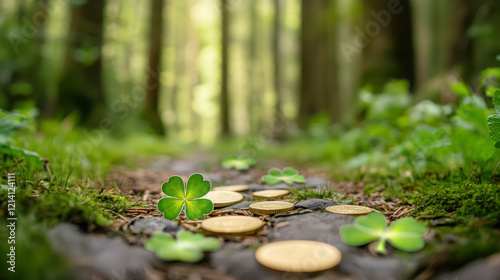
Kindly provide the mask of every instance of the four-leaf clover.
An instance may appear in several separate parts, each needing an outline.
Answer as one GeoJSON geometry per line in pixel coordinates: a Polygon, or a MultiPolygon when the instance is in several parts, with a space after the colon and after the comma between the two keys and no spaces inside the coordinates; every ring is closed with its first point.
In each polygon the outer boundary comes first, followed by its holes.
{"type": "Polygon", "coordinates": [[[247,170],[252,166],[255,165],[256,161],[252,158],[247,156],[233,157],[235,156],[231,157],[228,157],[222,160],[221,164],[224,169],[229,169],[233,168],[240,171],[247,170]]]}
{"type": "Polygon", "coordinates": [[[305,181],[304,177],[301,174],[300,176],[298,171],[290,167],[285,167],[282,172],[281,170],[277,168],[273,168],[269,170],[268,175],[263,176],[262,179],[265,182],[269,184],[276,184],[282,181],[289,185],[291,185],[295,182],[300,183],[304,183],[305,181]]]}
{"type": "Polygon", "coordinates": [[[162,188],[163,193],[168,196],[158,201],[157,207],[159,211],[163,213],[166,219],[173,220],[177,218],[184,208],[186,216],[189,220],[204,219],[204,215],[212,212],[214,208],[212,201],[201,197],[205,196],[210,191],[211,187],[210,181],[204,180],[202,174],[192,174],[189,178],[186,187],[182,178],[178,176],[171,176],[167,182],[163,183],[162,188]]]}
{"type": "Polygon", "coordinates": [[[417,222],[411,218],[403,218],[394,222],[387,228],[387,221],[383,214],[374,212],[364,217],[357,218],[353,225],[345,225],[340,228],[342,239],[346,244],[356,246],[364,245],[378,239],[379,240],[375,249],[378,253],[386,254],[385,241],[387,240],[391,245],[400,250],[411,252],[416,251],[424,247],[424,242],[422,237],[427,231],[427,227],[417,222]]]}
{"type": "Polygon", "coordinates": [[[173,261],[177,260],[187,262],[199,262],[203,257],[203,251],[213,251],[219,248],[221,244],[216,238],[207,238],[199,233],[195,234],[189,231],[182,230],[177,233],[177,240],[168,234],[161,232],[162,231],[155,232],[149,240],[145,242],[145,248],[156,253],[157,257],[163,260],[169,261],[173,261]]]}

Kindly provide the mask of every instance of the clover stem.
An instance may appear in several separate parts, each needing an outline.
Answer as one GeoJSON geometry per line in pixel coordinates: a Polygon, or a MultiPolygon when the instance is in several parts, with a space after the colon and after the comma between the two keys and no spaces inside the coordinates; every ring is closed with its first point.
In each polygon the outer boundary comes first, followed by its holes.
{"type": "Polygon", "coordinates": [[[380,238],[376,245],[375,250],[377,252],[382,254],[386,254],[385,243],[385,238],[380,238]]]}

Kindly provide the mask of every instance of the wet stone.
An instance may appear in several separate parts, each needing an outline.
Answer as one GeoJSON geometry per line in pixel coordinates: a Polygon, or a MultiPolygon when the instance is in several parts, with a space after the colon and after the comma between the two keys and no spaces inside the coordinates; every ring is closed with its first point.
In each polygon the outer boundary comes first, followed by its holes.
{"type": "Polygon", "coordinates": [[[172,232],[176,232],[181,229],[180,225],[175,222],[166,219],[161,217],[152,217],[148,218],[143,218],[138,220],[134,222],[131,228],[132,232],[137,233],[151,234],[156,231],[172,232]]]}
{"type": "Polygon", "coordinates": [[[253,178],[252,177],[250,174],[240,174],[242,175],[238,175],[237,177],[226,181],[226,184],[229,185],[244,184],[252,181],[253,178]]]}
{"type": "Polygon", "coordinates": [[[284,273],[270,270],[260,265],[255,258],[254,251],[247,248],[244,245],[236,243],[227,243],[225,246],[211,254],[211,266],[223,273],[231,275],[237,279],[248,280],[260,279],[273,280],[281,280],[284,273]]]}
{"type": "Polygon", "coordinates": [[[357,247],[347,246],[341,239],[339,231],[340,227],[347,224],[352,224],[354,220],[353,216],[330,213],[319,213],[309,213],[284,217],[274,218],[271,220],[275,223],[288,222],[288,226],[273,229],[270,236],[271,241],[294,240],[312,240],[327,243],[336,247],[341,251],[343,255],[361,250],[357,247]]]}
{"type": "Polygon", "coordinates": [[[233,205],[220,209],[222,210],[236,209],[234,210],[242,209],[248,209],[250,204],[256,203],[253,201],[246,201],[233,205]]]}
{"type": "Polygon", "coordinates": [[[350,200],[344,200],[340,203],[343,205],[349,205],[353,204],[353,200],[349,199],[350,200]]]}
{"type": "Polygon", "coordinates": [[[436,279],[440,280],[453,279],[469,279],[476,280],[474,279],[489,280],[495,280],[499,279],[500,271],[500,253],[497,253],[486,258],[477,260],[470,263],[461,268],[456,271],[444,274],[437,277],[436,279]]]}
{"type": "Polygon", "coordinates": [[[68,263],[74,267],[75,279],[98,279],[94,277],[99,275],[99,278],[114,279],[119,276],[125,279],[146,279],[146,274],[145,269],[158,263],[154,254],[141,247],[128,245],[120,237],[112,238],[98,237],[80,232],[75,225],[67,224],[60,224],[51,229],[47,234],[47,236],[53,250],[62,255],[68,260],[68,263]]]}
{"type": "Polygon", "coordinates": [[[353,275],[355,279],[366,280],[385,280],[408,279],[408,276],[413,273],[416,268],[416,266],[394,257],[386,257],[382,258],[376,257],[368,257],[356,255],[351,255],[348,257],[343,259],[339,267],[340,270],[346,274],[353,275]]]}
{"type": "Polygon", "coordinates": [[[294,206],[297,208],[302,208],[314,210],[314,211],[323,210],[327,207],[335,205],[338,205],[338,203],[329,200],[323,199],[312,198],[310,199],[304,200],[299,202],[294,206]]]}

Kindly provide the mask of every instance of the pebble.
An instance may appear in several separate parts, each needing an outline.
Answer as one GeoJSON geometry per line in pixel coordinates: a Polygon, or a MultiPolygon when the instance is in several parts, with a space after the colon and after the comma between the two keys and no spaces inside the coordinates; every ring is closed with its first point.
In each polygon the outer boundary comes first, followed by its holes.
{"type": "Polygon", "coordinates": [[[147,234],[151,234],[156,231],[173,232],[177,232],[181,228],[180,225],[173,221],[171,221],[162,217],[150,217],[144,218],[138,220],[134,222],[131,228],[131,231],[138,234],[141,233],[147,234]]]}
{"type": "Polygon", "coordinates": [[[312,198],[298,202],[295,206],[297,208],[302,208],[314,210],[314,211],[323,210],[327,207],[335,205],[338,205],[338,203],[329,200],[323,199],[313,198],[312,198]]]}

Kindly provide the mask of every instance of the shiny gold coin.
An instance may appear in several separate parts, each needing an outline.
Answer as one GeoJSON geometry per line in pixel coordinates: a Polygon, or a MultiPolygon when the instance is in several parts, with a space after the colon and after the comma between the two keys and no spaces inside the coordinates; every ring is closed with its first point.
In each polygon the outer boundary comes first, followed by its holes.
{"type": "Polygon", "coordinates": [[[292,210],[294,209],[294,205],[293,203],[277,201],[273,202],[269,201],[270,202],[259,202],[249,205],[249,208],[251,212],[261,214],[275,214],[292,210]]]}
{"type": "Polygon", "coordinates": [[[216,187],[212,190],[215,191],[227,191],[240,192],[249,190],[247,185],[232,185],[230,186],[224,186],[216,187]]]}
{"type": "Polygon", "coordinates": [[[262,190],[264,191],[259,191],[255,192],[252,194],[254,199],[273,199],[282,197],[290,193],[289,192],[288,190],[262,190]]]}
{"type": "Polygon", "coordinates": [[[252,217],[242,216],[224,216],[220,217],[217,217],[204,220],[201,224],[201,227],[205,230],[214,233],[220,234],[241,235],[249,235],[255,233],[263,227],[264,223],[260,219],[252,217]]]}
{"type": "Polygon", "coordinates": [[[290,240],[271,243],[262,246],[257,249],[255,256],[259,263],[269,268],[282,271],[293,272],[303,272],[305,273],[321,271],[334,267],[341,261],[341,252],[335,247],[325,243],[315,241],[299,240],[290,240]]]}
{"type": "Polygon", "coordinates": [[[355,215],[365,215],[370,213],[374,210],[368,207],[353,205],[333,205],[335,206],[330,206],[325,209],[327,212],[338,213],[336,214],[355,215]]]}
{"type": "Polygon", "coordinates": [[[229,191],[212,191],[203,197],[212,201],[214,205],[214,207],[222,207],[236,204],[242,201],[243,201],[243,197],[240,193],[229,191]]]}

